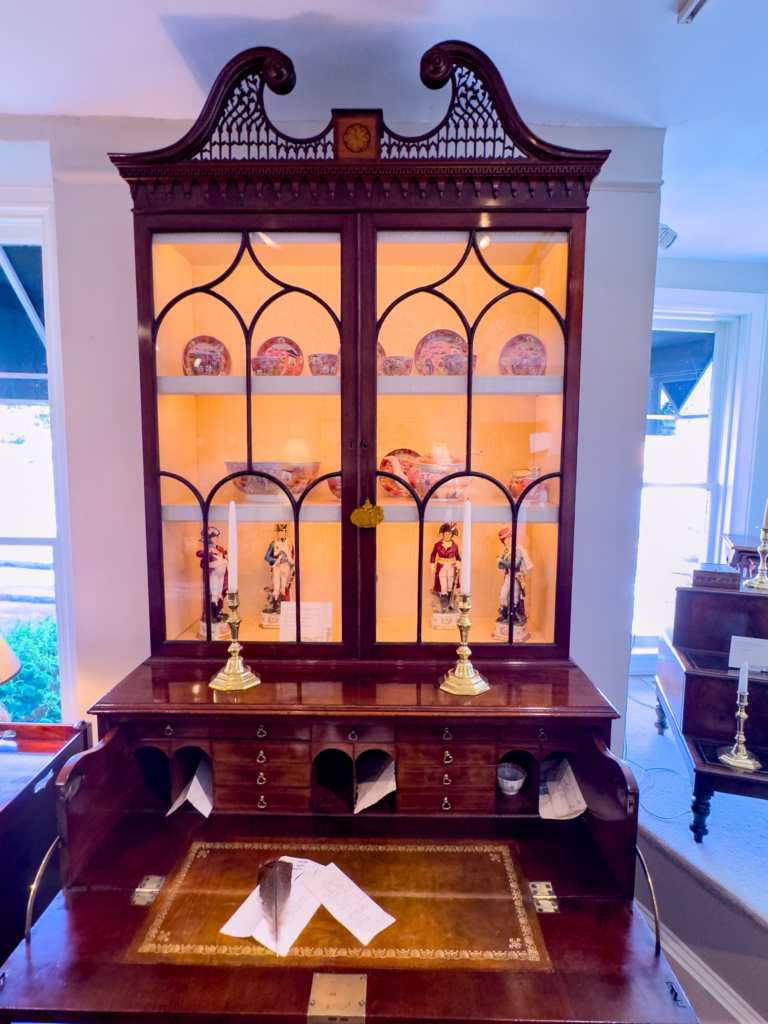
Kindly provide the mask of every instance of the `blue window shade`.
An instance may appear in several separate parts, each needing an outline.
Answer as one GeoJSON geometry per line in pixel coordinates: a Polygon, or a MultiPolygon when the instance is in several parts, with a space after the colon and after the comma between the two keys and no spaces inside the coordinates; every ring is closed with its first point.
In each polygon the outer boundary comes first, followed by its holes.
{"type": "MultiPolygon", "coordinates": [[[[16,374],[47,374],[46,350],[31,322],[25,309],[4,271],[0,267],[0,372],[16,374]]],[[[42,251],[40,246],[14,246],[3,246],[3,250],[17,276],[41,322],[45,322],[43,298],[42,251]]],[[[45,401],[48,396],[47,380],[0,378],[0,399],[45,401]]]]}

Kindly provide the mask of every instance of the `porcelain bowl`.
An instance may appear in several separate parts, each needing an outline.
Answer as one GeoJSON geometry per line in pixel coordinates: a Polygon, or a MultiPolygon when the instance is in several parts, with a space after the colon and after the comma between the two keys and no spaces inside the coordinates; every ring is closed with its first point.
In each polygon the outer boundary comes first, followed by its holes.
{"type": "Polygon", "coordinates": [[[524,769],[519,766],[512,763],[502,762],[497,766],[497,778],[498,786],[505,795],[514,795],[520,791],[526,779],[526,773],[524,769]]]}
{"type": "MultiPolygon", "coordinates": [[[[412,460],[406,471],[408,480],[422,499],[432,486],[448,475],[466,469],[465,460],[450,457],[437,459],[429,454],[417,459],[412,460]]],[[[456,478],[436,490],[433,494],[431,500],[446,501],[455,501],[462,500],[469,482],[468,478],[456,478]]]]}
{"type": "Polygon", "coordinates": [[[277,357],[273,356],[257,356],[251,358],[252,375],[263,376],[284,375],[284,362],[277,357]]]}
{"type": "MultiPolygon", "coordinates": [[[[282,482],[297,500],[318,475],[321,462],[289,462],[253,462],[253,471],[269,474],[282,482]]],[[[250,476],[241,476],[234,480],[235,486],[245,494],[247,502],[287,502],[287,498],[281,488],[275,483],[262,477],[250,476]]],[[[247,471],[247,463],[238,462],[226,462],[228,474],[247,471]]]]}
{"type": "Polygon", "coordinates": [[[313,353],[308,356],[309,367],[311,375],[316,376],[337,376],[340,372],[340,359],[338,355],[333,353],[313,353]]]}
{"type": "Polygon", "coordinates": [[[378,375],[393,376],[405,376],[411,374],[413,363],[413,358],[406,356],[383,356],[378,359],[378,375]]]}

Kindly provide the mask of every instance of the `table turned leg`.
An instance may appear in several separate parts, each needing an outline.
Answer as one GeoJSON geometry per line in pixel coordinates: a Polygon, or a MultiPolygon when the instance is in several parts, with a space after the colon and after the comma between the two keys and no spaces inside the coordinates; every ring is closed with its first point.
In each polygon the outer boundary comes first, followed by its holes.
{"type": "Polygon", "coordinates": [[[689,826],[690,830],[694,833],[694,841],[701,844],[704,836],[708,834],[708,830],[706,826],[706,820],[710,813],[711,808],[710,804],[713,793],[712,789],[707,788],[698,793],[695,788],[691,806],[692,812],[692,820],[689,826]]]}

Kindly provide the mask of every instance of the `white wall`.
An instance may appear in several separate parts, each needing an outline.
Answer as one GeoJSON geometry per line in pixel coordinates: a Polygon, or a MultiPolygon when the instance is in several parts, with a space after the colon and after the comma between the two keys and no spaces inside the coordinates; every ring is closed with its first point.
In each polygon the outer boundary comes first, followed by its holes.
{"type": "MultiPolygon", "coordinates": [[[[0,139],[49,139],[54,184],[73,574],[74,640],[78,696],[81,712],[149,653],[134,263],[130,193],[107,159],[106,152],[151,149],[179,138],[188,126],[180,122],[118,119],[0,117],[0,139]]],[[[543,138],[579,148],[610,148],[614,151],[591,195],[588,222],[572,652],[575,659],[620,711],[624,709],[629,652],[644,429],[645,392],[649,358],[663,131],[650,129],[539,128],[543,138]]]]}
{"type": "MultiPolygon", "coordinates": [[[[664,130],[633,128],[536,128],[546,140],[578,148],[613,150],[591,192],[587,228],[576,507],[571,655],[623,716],[625,712],[641,496],[647,384],[649,368],[664,130]]],[[[613,728],[613,750],[621,754],[624,726],[618,722],[613,728]]]]}

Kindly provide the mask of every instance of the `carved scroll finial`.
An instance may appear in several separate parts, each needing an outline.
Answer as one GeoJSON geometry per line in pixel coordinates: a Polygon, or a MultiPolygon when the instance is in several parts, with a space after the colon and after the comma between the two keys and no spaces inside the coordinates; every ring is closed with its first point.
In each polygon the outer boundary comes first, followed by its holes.
{"type": "Polygon", "coordinates": [[[453,71],[453,63],[449,54],[436,45],[422,55],[420,66],[420,76],[423,83],[426,87],[435,90],[442,88],[450,79],[453,71]]]}
{"type": "Polygon", "coordinates": [[[262,73],[266,84],[275,94],[284,95],[292,91],[296,81],[295,71],[292,62],[288,56],[275,50],[265,59],[262,73]]]}

